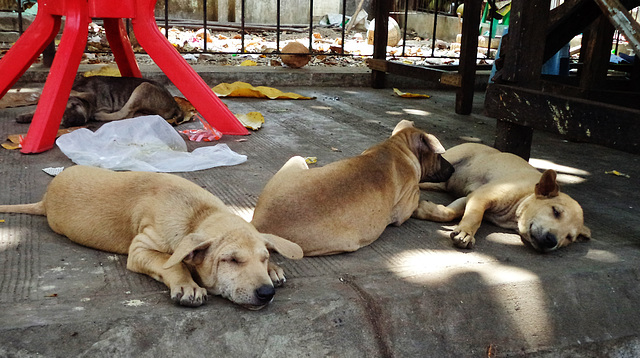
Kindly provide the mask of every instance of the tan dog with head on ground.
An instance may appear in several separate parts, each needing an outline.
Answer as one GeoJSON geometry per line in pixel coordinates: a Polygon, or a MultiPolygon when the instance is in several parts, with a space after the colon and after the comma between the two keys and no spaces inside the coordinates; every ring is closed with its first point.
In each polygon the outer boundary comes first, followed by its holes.
{"type": "Polygon", "coordinates": [[[504,153],[486,145],[467,143],[449,149],[443,156],[455,167],[455,172],[446,182],[437,184],[429,183],[421,184],[421,188],[432,190],[444,190],[460,197],[449,205],[445,206],[423,200],[414,216],[423,219],[441,222],[447,222],[462,217],[461,221],[451,234],[451,238],[456,246],[462,248],[472,248],[475,243],[474,236],[484,218],[501,227],[517,230],[524,242],[541,252],[548,252],[575,242],[579,237],[589,239],[591,235],[590,230],[584,225],[582,208],[574,199],[559,191],[555,171],[547,170],[542,174],[523,159],[510,153],[504,153]]]}
{"type": "Polygon", "coordinates": [[[436,137],[414,127],[413,122],[401,121],[395,128],[391,137],[382,143],[364,151],[361,155],[335,162],[322,167],[309,169],[302,157],[293,157],[282,167],[266,185],[258,200],[252,222],[259,231],[277,235],[299,244],[303,249],[305,256],[326,255],[354,251],[375,241],[389,224],[400,225],[410,217],[418,206],[420,198],[419,182],[427,181],[438,182],[445,180],[451,175],[454,168],[440,156],[445,151],[436,137]]]}
{"type": "Polygon", "coordinates": [[[250,309],[261,309],[273,299],[275,292],[274,287],[285,281],[283,270],[269,261],[269,249],[276,250],[288,258],[299,259],[303,254],[299,246],[274,235],[259,233],[252,225],[230,211],[220,199],[194,183],[175,175],[143,172],[117,172],[85,166],[75,166],[67,169],[53,179],[41,201],[34,204],[0,206],[0,212],[9,212],[45,215],[52,230],[82,245],[110,252],[128,254],[127,269],[148,275],[169,286],[172,300],[187,306],[199,306],[205,301],[208,293],[219,295],[250,309]]]}

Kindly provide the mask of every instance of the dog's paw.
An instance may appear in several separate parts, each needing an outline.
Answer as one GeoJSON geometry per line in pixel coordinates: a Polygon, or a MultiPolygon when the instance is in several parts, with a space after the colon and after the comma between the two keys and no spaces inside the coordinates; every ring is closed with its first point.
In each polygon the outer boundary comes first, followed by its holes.
{"type": "Polygon", "coordinates": [[[473,235],[470,234],[463,230],[455,229],[450,235],[453,242],[456,247],[466,249],[472,249],[475,243],[475,239],[473,235]]]}
{"type": "Polygon", "coordinates": [[[203,288],[198,286],[179,285],[171,289],[171,299],[175,302],[183,306],[196,307],[201,306],[207,299],[207,290],[203,288]]]}
{"type": "Polygon", "coordinates": [[[286,278],[284,272],[284,270],[277,265],[273,263],[269,262],[268,267],[268,273],[271,279],[274,286],[277,287],[281,286],[286,282],[286,278]]]}

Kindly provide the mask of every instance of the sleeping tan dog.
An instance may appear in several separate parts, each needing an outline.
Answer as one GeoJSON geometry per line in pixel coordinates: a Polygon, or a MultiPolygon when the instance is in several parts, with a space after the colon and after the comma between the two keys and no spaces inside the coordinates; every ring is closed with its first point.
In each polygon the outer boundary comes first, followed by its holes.
{"type": "Polygon", "coordinates": [[[566,194],[559,192],[555,171],[547,170],[542,174],[520,157],[509,153],[504,153],[485,145],[469,143],[450,148],[443,156],[455,166],[455,172],[446,182],[437,184],[429,183],[421,184],[422,189],[445,190],[461,197],[447,206],[439,205],[423,200],[414,216],[423,219],[442,222],[447,222],[462,217],[461,221],[451,234],[451,238],[456,246],[462,248],[472,248],[475,242],[474,236],[484,218],[504,228],[516,229],[524,242],[541,252],[548,252],[575,242],[579,238],[590,239],[590,231],[583,223],[583,211],[579,204],[566,194]]]}
{"type": "Polygon", "coordinates": [[[303,253],[299,246],[274,235],[261,234],[250,224],[230,211],[220,199],[194,183],[175,175],[143,172],[117,172],[85,166],[74,166],[65,170],[52,180],[42,200],[34,204],[0,206],[0,212],[12,212],[45,215],[52,230],[67,237],[77,243],[93,248],[121,254],[128,254],[127,268],[132,271],[146,274],[170,287],[172,299],[182,305],[199,306],[206,300],[207,292],[224,297],[249,309],[260,309],[269,303],[275,295],[274,285],[281,285],[285,280],[282,269],[269,262],[269,249],[273,249],[292,259],[302,258],[303,253]]]}
{"type": "Polygon", "coordinates": [[[389,224],[400,225],[409,218],[418,206],[420,195],[419,182],[426,181],[439,182],[448,179],[454,168],[440,156],[445,150],[435,136],[413,127],[413,122],[401,121],[396,127],[389,139],[365,151],[361,155],[329,164],[323,167],[309,169],[302,157],[293,157],[282,167],[266,185],[257,202],[252,222],[260,232],[276,234],[300,245],[306,256],[325,255],[354,251],[375,241],[389,224]]]}

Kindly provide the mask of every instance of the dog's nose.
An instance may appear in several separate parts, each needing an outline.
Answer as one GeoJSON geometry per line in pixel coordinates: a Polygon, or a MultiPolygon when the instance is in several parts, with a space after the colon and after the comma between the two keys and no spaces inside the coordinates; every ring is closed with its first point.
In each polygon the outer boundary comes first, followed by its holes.
{"type": "Polygon", "coordinates": [[[269,303],[273,298],[275,294],[275,289],[273,286],[269,285],[264,285],[260,287],[255,291],[255,293],[256,297],[263,303],[269,303]]]}
{"type": "Polygon", "coordinates": [[[547,233],[546,235],[539,240],[539,243],[542,249],[551,249],[556,247],[558,243],[555,235],[551,233],[547,233]]]}

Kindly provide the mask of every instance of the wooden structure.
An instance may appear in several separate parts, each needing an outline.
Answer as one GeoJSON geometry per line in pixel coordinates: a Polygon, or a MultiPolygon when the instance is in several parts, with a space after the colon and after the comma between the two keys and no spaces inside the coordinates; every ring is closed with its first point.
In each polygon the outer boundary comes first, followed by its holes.
{"type": "Polygon", "coordinates": [[[540,1],[513,1],[509,34],[502,38],[501,59],[495,64],[499,69],[487,89],[485,107],[488,115],[497,119],[495,148],[515,153],[525,158],[529,157],[533,129],[557,132],[571,140],[590,142],[640,154],[640,140],[637,135],[640,131],[640,65],[636,55],[635,65],[616,68],[626,74],[622,76],[608,76],[610,57],[614,28],[626,35],[630,43],[637,42],[640,32],[631,28],[638,23],[629,17],[628,9],[640,5],[640,0],[571,0],[550,11],[550,0],[540,1]],[[541,76],[542,65],[575,36],[583,32],[580,67],[577,76],[541,76]]]}
{"type": "MultiPolygon", "coordinates": [[[[487,89],[485,107],[487,114],[497,119],[495,148],[529,158],[533,130],[542,130],[560,133],[570,140],[591,142],[634,153],[640,153],[640,84],[640,62],[637,55],[634,65],[610,65],[609,60],[614,30],[618,29],[633,45],[640,44],[640,27],[629,15],[628,10],[640,5],[640,0],[567,0],[557,8],[550,10],[550,0],[530,1],[514,0],[512,4],[509,34],[502,39],[501,57],[495,64],[499,69],[487,89]],[[584,35],[577,76],[541,76],[542,65],[579,33],[584,35]],[[606,76],[612,68],[623,76],[606,76]]],[[[373,59],[368,62],[373,72],[373,86],[381,89],[384,85],[384,73],[392,73],[441,82],[458,88],[455,112],[461,114],[470,114],[474,88],[477,45],[481,0],[465,0],[460,66],[454,71],[444,69],[409,66],[385,60],[387,21],[376,21],[373,59]]],[[[374,15],[376,19],[388,19],[388,1],[377,0],[374,15]]]]}

